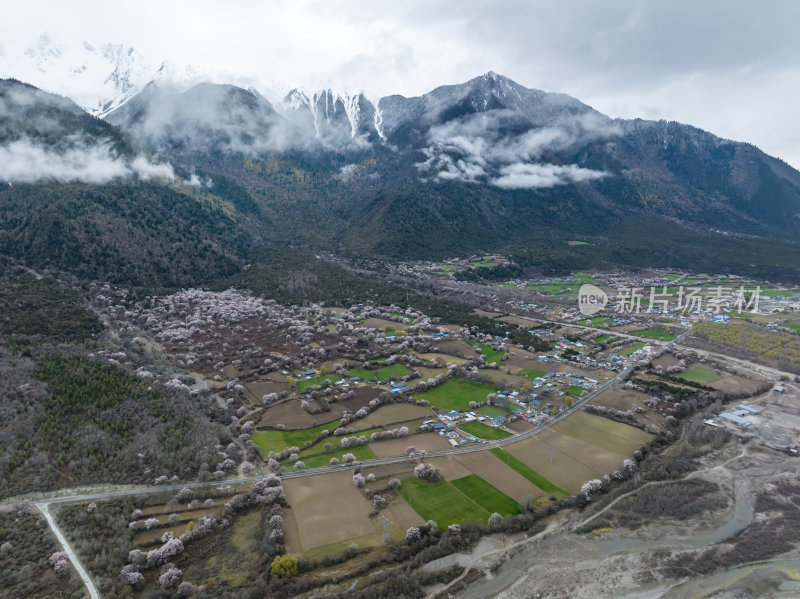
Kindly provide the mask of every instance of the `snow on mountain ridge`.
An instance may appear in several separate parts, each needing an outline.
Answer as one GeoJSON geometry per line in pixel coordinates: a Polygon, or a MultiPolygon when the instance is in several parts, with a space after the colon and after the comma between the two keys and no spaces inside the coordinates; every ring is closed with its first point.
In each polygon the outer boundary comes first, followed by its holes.
{"type": "Polygon", "coordinates": [[[364,133],[376,130],[373,114],[377,111],[375,103],[368,99],[363,91],[353,95],[346,92],[334,92],[330,87],[309,93],[295,87],[275,106],[284,117],[296,122],[304,118],[303,115],[309,115],[315,130],[315,136],[319,139],[341,138],[346,120],[349,139],[354,139],[364,133]]]}
{"type": "MultiPolygon", "coordinates": [[[[17,79],[32,84],[41,89],[69,97],[90,113],[101,118],[124,103],[141,90],[152,80],[166,77],[164,63],[157,69],[139,52],[132,47],[121,43],[110,43],[98,44],[87,41],[69,44],[64,43],[46,31],[32,43],[15,46],[4,45],[0,54],[0,77],[17,79]]],[[[169,77],[178,79],[197,74],[187,68],[183,74],[178,68],[169,68],[169,77]]]]}
{"type": "MultiPolygon", "coordinates": [[[[382,141],[393,143],[410,135],[417,136],[444,121],[467,119],[472,114],[507,113],[503,118],[512,118],[520,126],[547,127],[559,120],[594,111],[573,98],[526,88],[492,71],[463,83],[440,86],[420,96],[409,98],[399,95],[371,99],[364,91],[352,93],[327,87],[311,92],[296,88],[271,105],[301,134],[301,139],[315,139],[330,147],[355,147],[382,141]]],[[[225,78],[201,74],[195,69],[162,62],[155,68],[135,48],[119,43],[96,44],[88,42],[66,45],[46,33],[25,48],[3,47],[0,56],[0,77],[12,77],[71,98],[94,116],[106,118],[151,85],[168,94],[182,93],[199,83],[222,84],[225,78]]],[[[249,81],[239,87],[263,97],[249,81]]]]}
{"type": "Polygon", "coordinates": [[[351,125],[351,137],[355,137],[357,135],[358,127],[360,120],[360,95],[353,96],[345,100],[344,104],[346,114],[351,125]]]}
{"type": "Polygon", "coordinates": [[[327,129],[341,125],[342,111],[349,125],[351,138],[356,137],[363,124],[361,120],[361,102],[369,102],[362,91],[354,95],[344,92],[338,93],[329,88],[316,91],[310,94],[296,88],[288,93],[276,107],[283,115],[291,118],[292,114],[309,110],[313,119],[317,137],[324,136],[327,129]]]}
{"type": "Polygon", "coordinates": [[[277,106],[296,110],[305,107],[309,106],[310,101],[307,95],[302,91],[298,89],[292,89],[285,97],[281,103],[277,104],[277,106]]]}
{"type": "MultiPolygon", "coordinates": [[[[272,104],[282,115],[327,145],[338,146],[354,142],[387,140],[403,125],[414,127],[434,124],[440,117],[453,118],[461,114],[504,108],[526,116],[531,123],[540,126],[551,122],[562,113],[574,113],[589,109],[573,98],[528,89],[492,71],[464,83],[441,86],[421,96],[408,98],[398,95],[372,99],[363,91],[353,93],[328,87],[311,92],[296,88],[272,104]]],[[[4,46],[0,49],[0,77],[12,77],[71,98],[94,116],[104,118],[127,102],[153,81],[164,90],[184,91],[198,82],[228,83],[221,77],[212,77],[189,67],[183,68],[163,61],[156,67],[132,47],[119,43],[94,44],[87,41],[70,45],[64,44],[48,33],[44,34],[24,48],[4,46]]],[[[256,89],[250,84],[242,87],[256,89]]]]}

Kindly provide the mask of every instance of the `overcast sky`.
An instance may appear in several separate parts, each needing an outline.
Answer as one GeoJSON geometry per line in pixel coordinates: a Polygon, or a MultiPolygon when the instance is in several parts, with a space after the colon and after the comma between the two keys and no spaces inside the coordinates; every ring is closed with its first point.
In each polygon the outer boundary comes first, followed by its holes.
{"type": "Polygon", "coordinates": [[[373,97],[394,93],[417,95],[441,84],[461,82],[492,69],[528,87],[568,93],[613,117],[665,118],[695,125],[725,137],[753,143],[800,169],[800,3],[796,0],[659,0],[572,0],[471,2],[467,0],[322,1],[208,0],[53,1],[29,0],[24,3],[6,3],[0,23],[0,50],[32,44],[43,31],[64,42],[128,43],[156,64],[164,60],[180,65],[188,64],[232,82],[251,82],[268,93],[324,85],[351,91],[365,90],[373,97]]]}

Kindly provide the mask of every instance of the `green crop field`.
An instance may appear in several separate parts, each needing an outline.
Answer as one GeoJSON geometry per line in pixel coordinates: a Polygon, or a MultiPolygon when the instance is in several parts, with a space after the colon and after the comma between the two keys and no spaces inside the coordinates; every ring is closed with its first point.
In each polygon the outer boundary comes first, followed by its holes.
{"type": "Polygon", "coordinates": [[[424,393],[416,394],[414,398],[427,400],[432,406],[446,410],[453,410],[462,411],[468,409],[470,402],[484,402],[489,394],[497,392],[499,388],[494,385],[479,383],[455,377],[449,379],[444,383],[424,393]]]}
{"type": "Polygon", "coordinates": [[[323,450],[325,443],[330,443],[333,452],[340,449],[342,437],[357,437],[364,436],[368,438],[374,432],[379,432],[385,429],[380,426],[368,426],[366,419],[353,422],[348,426],[353,427],[353,432],[339,437],[330,436],[322,438],[318,443],[311,445],[307,447],[299,446],[301,450],[299,454],[302,460],[309,456],[317,453],[323,450]]]}
{"type": "Polygon", "coordinates": [[[365,368],[352,368],[348,370],[348,377],[357,377],[366,380],[370,380],[374,379],[376,375],[376,371],[364,369],[365,368]]]}
{"type": "Polygon", "coordinates": [[[480,477],[476,473],[462,478],[450,481],[453,486],[475,502],[491,513],[495,512],[504,515],[521,513],[520,506],[515,500],[500,491],[480,477]]]}
{"type": "Polygon", "coordinates": [[[601,344],[608,339],[612,337],[612,335],[610,334],[604,334],[594,339],[594,344],[601,344]]]}
{"type": "Polygon", "coordinates": [[[482,439],[491,440],[498,440],[512,436],[512,434],[504,430],[492,427],[477,421],[473,421],[467,423],[459,424],[458,428],[469,434],[482,439]]]}
{"type": "Polygon", "coordinates": [[[639,337],[669,341],[673,340],[675,337],[663,327],[639,331],[634,331],[628,334],[639,337]]]}
{"type": "Polygon", "coordinates": [[[520,474],[546,493],[561,493],[568,497],[568,493],[542,476],[537,473],[527,465],[506,451],[500,448],[495,448],[490,450],[495,456],[520,474]]]}
{"type": "Polygon", "coordinates": [[[441,528],[470,519],[476,522],[487,522],[490,512],[468,497],[446,480],[440,480],[430,483],[412,477],[404,480],[398,490],[402,498],[425,520],[433,520],[441,528]]]}
{"type": "Polygon", "coordinates": [[[336,374],[327,374],[319,377],[315,377],[310,379],[303,379],[297,380],[297,389],[299,393],[303,393],[306,389],[312,386],[321,384],[323,380],[327,380],[334,381],[339,380],[340,376],[336,374]]]}
{"type": "Polygon", "coordinates": [[[707,384],[715,382],[725,377],[713,373],[714,371],[704,366],[693,364],[683,372],[672,375],[676,378],[682,379],[702,384],[707,384]]]}
{"type": "Polygon", "coordinates": [[[640,349],[644,347],[644,343],[637,343],[629,347],[615,352],[620,356],[629,356],[634,353],[640,349]]]}
{"type": "Polygon", "coordinates": [[[499,366],[504,364],[503,360],[504,352],[495,350],[490,344],[481,343],[483,344],[477,344],[483,354],[487,363],[497,363],[499,366]]]}
{"type": "MultiPolygon", "coordinates": [[[[362,461],[375,458],[377,457],[373,450],[367,445],[360,445],[362,446],[353,447],[349,449],[341,449],[334,451],[317,455],[305,457],[301,456],[301,460],[305,463],[306,468],[315,468],[330,465],[330,459],[336,457],[341,463],[343,454],[352,453],[358,461],[362,461]]],[[[291,467],[292,462],[286,462],[286,467],[291,467]]]]}
{"type": "Polygon", "coordinates": [[[583,387],[572,385],[564,389],[566,393],[577,398],[582,396],[586,391],[583,387]]]}
{"type": "Polygon", "coordinates": [[[396,364],[376,370],[369,370],[362,368],[350,368],[347,374],[351,377],[358,377],[364,380],[377,380],[382,381],[392,377],[400,379],[404,376],[411,374],[410,370],[401,364],[396,364]]]}
{"type": "Polygon", "coordinates": [[[580,324],[582,324],[586,326],[599,327],[615,326],[616,324],[612,318],[606,317],[596,317],[583,320],[580,324]]]}
{"type": "Polygon", "coordinates": [[[251,440],[260,448],[263,457],[267,457],[270,451],[279,452],[288,447],[297,447],[302,449],[306,441],[313,441],[324,430],[328,430],[332,431],[340,425],[339,420],[326,424],[311,428],[298,430],[282,430],[260,431],[254,432],[251,436],[251,440]]]}
{"type": "Polygon", "coordinates": [[[521,369],[518,374],[525,376],[529,378],[534,379],[540,377],[542,377],[547,373],[544,371],[533,369],[521,369]]]}
{"type": "Polygon", "coordinates": [[[408,368],[401,364],[395,364],[393,365],[379,369],[376,376],[377,380],[382,381],[393,377],[398,379],[410,374],[412,373],[408,368]]]}
{"type": "Polygon", "coordinates": [[[568,297],[577,296],[580,283],[574,283],[548,284],[536,284],[528,285],[527,288],[536,291],[545,291],[555,296],[559,296],[559,295],[568,297]]]}
{"type": "Polygon", "coordinates": [[[484,415],[491,417],[501,416],[505,416],[509,414],[509,410],[496,406],[487,405],[479,407],[475,411],[476,413],[484,415]]]}
{"type": "Polygon", "coordinates": [[[767,297],[791,297],[798,294],[798,292],[791,290],[769,289],[762,289],[760,294],[767,297]]]}
{"type": "Polygon", "coordinates": [[[797,333],[800,333],[800,325],[796,324],[784,324],[785,327],[788,328],[797,333]]]}

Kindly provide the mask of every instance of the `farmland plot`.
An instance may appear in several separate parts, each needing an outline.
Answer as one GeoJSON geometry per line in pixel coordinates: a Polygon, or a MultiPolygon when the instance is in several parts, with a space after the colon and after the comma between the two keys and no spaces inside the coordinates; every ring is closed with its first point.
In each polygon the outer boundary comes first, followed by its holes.
{"type": "Polygon", "coordinates": [[[357,537],[361,537],[378,531],[378,525],[368,517],[371,507],[368,501],[352,482],[352,473],[347,471],[328,474],[284,480],[283,484],[287,499],[297,526],[303,551],[357,537]]]}
{"type": "Polygon", "coordinates": [[[650,442],[652,435],[630,425],[619,423],[603,417],[594,415],[581,410],[574,413],[554,425],[553,429],[559,432],[592,444],[598,447],[629,457],[642,443],[650,442]]]}
{"type": "Polygon", "coordinates": [[[521,504],[527,498],[533,498],[545,495],[543,491],[510,467],[499,461],[494,455],[487,451],[468,453],[458,457],[462,464],[471,472],[479,476],[496,488],[521,504]]]}

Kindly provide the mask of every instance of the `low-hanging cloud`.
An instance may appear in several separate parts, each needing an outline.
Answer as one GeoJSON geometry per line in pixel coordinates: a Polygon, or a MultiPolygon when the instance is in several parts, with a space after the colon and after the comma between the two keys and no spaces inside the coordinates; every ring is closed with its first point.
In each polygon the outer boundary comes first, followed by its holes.
{"type": "Polygon", "coordinates": [[[137,177],[145,180],[154,178],[163,179],[175,179],[175,175],[172,166],[166,163],[152,163],[146,157],[139,155],[131,162],[131,171],[137,177]]]}
{"type": "Polygon", "coordinates": [[[513,164],[500,169],[500,176],[491,180],[491,184],[504,189],[528,189],[552,187],[558,185],[599,179],[607,176],[606,172],[583,168],[573,165],[564,166],[549,164],[513,164]]]}
{"type": "MultiPolygon", "coordinates": [[[[225,153],[238,153],[249,156],[267,153],[309,149],[317,145],[316,130],[312,122],[308,123],[301,117],[311,118],[311,111],[302,111],[301,115],[290,114],[291,119],[285,118],[262,96],[253,90],[246,90],[227,85],[200,83],[186,90],[168,85],[151,87],[118,110],[107,115],[106,120],[128,132],[139,141],[165,153],[183,152],[194,153],[206,153],[211,149],[225,153]]],[[[361,143],[360,138],[352,143],[361,143]]]]}
{"type": "Polygon", "coordinates": [[[427,158],[425,162],[417,164],[419,170],[425,172],[435,172],[433,179],[440,181],[460,181],[474,183],[488,176],[485,167],[486,163],[477,154],[467,159],[455,158],[439,148],[430,147],[423,150],[427,158]]]}
{"type": "Polygon", "coordinates": [[[175,179],[171,165],[153,163],[143,156],[138,156],[129,161],[114,155],[110,144],[76,145],[68,149],[57,151],[34,142],[26,138],[22,138],[0,147],[0,180],[12,183],[35,183],[43,181],[78,182],[101,184],[115,180],[131,178],[146,179],[158,178],[175,179]]]}
{"type": "Polygon", "coordinates": [[[209,189],[213,187],[213,182],[210,177],[206,177],[205,180],[201,180],[199,176],[196,173],[192,172],[188,180],[188,184],[194,187],[205,187],[209,189]]]}
{"type": "Polygon", "coordinates": [[[608,173],[572,165],[563,166],[538,162],[545,152],[558,152],[590,143],[599,139],[607,139],[620,134],[619,128],[613,121],[594,112],[568,116],[557,120],[550,126],[533,128],[519,134],[507,134],[509,120],[515,118],[511,111],[498,110],[481,113],[433,127],[428,134],[429,147],[422,149],[427,159],[416,166],[437,181],[486,182],[505,189],[538,188],[598,179],[608,175],[608,173]]]}
{"type": "Polygon", "coordinates": [[[346,182],[350,180],[356,172],[358,165],[356,164],[349,164],[341,167],[338,176],[341,181],[346,182]]]}

